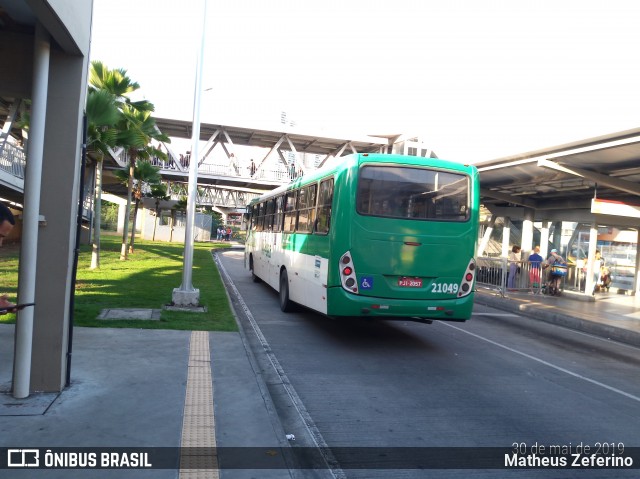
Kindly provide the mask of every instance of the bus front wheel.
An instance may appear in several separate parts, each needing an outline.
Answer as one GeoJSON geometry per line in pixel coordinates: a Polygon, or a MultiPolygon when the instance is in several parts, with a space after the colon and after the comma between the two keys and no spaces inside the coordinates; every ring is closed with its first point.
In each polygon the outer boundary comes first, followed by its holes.
{"type": "Polygon", "coordinates": [[[280,279],[279,284],[280,286],[279,291],[280,307],[283,312],[291,312],[295,310],[295,303],[292,302],[289,297],[288,275],[286,270],[283,269],[280,275],[280,279]]]}

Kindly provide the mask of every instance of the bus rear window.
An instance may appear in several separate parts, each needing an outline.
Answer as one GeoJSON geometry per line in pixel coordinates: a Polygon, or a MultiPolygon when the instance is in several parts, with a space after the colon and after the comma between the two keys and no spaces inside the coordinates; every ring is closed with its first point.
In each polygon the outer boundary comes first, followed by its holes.
{"type": "Polygon", "coordinates": [[[466,175],[447,171],[424,168],[389,166],[365,166],[360,169],[357,194],[357,213],[364,215],[419,220],[467,221],[469,212],[469,181],[466,175]]]}

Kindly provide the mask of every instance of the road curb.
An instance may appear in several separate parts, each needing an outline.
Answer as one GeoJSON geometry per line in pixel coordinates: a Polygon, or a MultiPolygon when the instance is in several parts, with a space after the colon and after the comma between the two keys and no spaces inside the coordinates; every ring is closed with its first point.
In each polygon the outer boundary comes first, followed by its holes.
{"type": "Polygon", "coordinates": [[[575,330],[638,347],[640,347],[640,333],[621,328],[599,323],[570,315],[553,308],[538,304],[524,303],[513,299],[482,293],[476,293],[475,298],[476,303],[506,311],[524,315],[530,318],[561,326],[566,328],[575,330]]]}
{"type": "MultiPolygon", "coordinates": [[[[255,328],[250,319],[251,313],[239,295],[231,277],[224,267],[217,253],[233,250],[231,248],[212,251],[212,256],[221,276],[232,311],[238,326],[240,335],[252,368],[278,441],[278,447],[285,449],[295,447],[318,448],[318,443],[302,414],[298,398],[291,394],[291,384],[284,374],[276,360],[270,356],[272,352],[268,344],[263,344],[263,338],[259,328],[255,328]],[[288,440],[295,441],[292,445],[288,440]]],[[[337,464],[331,453],[329,457],[300,454],[287,454],[285,460],[287,468],[287,477],[294,479],[310,478],[317,479],[334,479],[341,476],[337,464]],[[327,462],[318,461],[322,459],[327,462]]],[[[322,444],[321,450],[328,449],[326,445],[322,444]]]]}

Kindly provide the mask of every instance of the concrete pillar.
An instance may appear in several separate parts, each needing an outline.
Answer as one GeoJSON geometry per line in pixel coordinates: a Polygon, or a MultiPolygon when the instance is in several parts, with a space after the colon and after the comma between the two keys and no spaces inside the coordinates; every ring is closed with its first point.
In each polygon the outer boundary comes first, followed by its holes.
{"type": "MultiPolygon", "coordinates": [[[[75,243],[76,223],[79,195],[82,135],[82,121],[87,89],[88,56],[70,55],[53,48],[51,54],[43,168],[40,211],[47,221],[46,227],[41,228],[38,239],[38,251],[34,332],[31,380],[31,391],[61,391],[66,383],[67,351],[70,316],[69,312],[75,243]]],[[[88,14],[90,22],[91,8],[84,10],[88,14]]]]}
{"type": "Polygon", "coordinates": [[[126,214],[126,203],[122,204],[118,204],[117,230],[117,233],[122,234],[124,229],[124,225],[126,214]]]}
{"type": "Polygon", "coordinates": [[[145,237],[145,230],[147,226],[147,220],[150,215],[150,211],[144,207],[143,202],[141,202],[139,207],[138,212],[136,223],[136,227],[139,232],[140,230],[140,239],[151,239],[145,237]]]}
{"type": "Polygon", "coordinates": [[[38,22],[35,33],[33,67],[33,84],[29,147],[24,192],[23,231],[20,258],[18,303],[38,302],[36,307],[24,309],[18,313],[15,341],[15,357],[12,392],[15,398],[27,398],[30,393],[30,386],[33,344],[34,314],[36,308],[44,313],[44,305],[40,305],[35,296],[38,253],[39,220],[44,148],[45,144],[45,127],[47,116],[47,95],[50,59],[50,37],[42,25],[38,22]]]}
{"type": "Polygon", "coordinates": [[[503,235],[502,240],[502,249],[501,256],[507,259],[510,249],[511,251],[510,244],[510,217],[504,217],[503,235]]]}
{"type": "Polygon", "coordinates": [[[554,229],[553,238],[553,242],[552,240],[553,247],[557,249],[559,254],[563,253],[562,252],[561,250],[562,230],[562,222],[556,221],[557,222],[553,222],[554,229]]]}
{"type": "Polygon", "coordinates": [[[524,208],[524,217],[522,229],[522,258],[526,260],[531,253],[533,246],[533,228],[534,210],[530,208],[524,208]]]}
{"type": "Polygon", "coordinates": [[[549,250],[548,246],[549,242],[549,231],[551,223],[547,221],[543,221],[542,225],[540,246],[541,250],[540,253],[542,257],[546,259],[549,255],[549,250]]]}
{"type": "Polygon", "coordinates": [[[594,266],[595,254],[597,247],[597,238],[598,234],[597,223],[593,222],[591,225],[590,230],[588,250],[588,256],[586,277],[585,286],[585,294],[591,294],[595,285],[593,280],[594,272],[594,266]]]}

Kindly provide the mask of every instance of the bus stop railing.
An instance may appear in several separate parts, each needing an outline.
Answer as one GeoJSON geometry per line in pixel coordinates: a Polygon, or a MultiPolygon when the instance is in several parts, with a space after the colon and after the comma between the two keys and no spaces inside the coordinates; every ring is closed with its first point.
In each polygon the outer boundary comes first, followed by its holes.
{"type": "Polygon", "coordinates": [[[507,258],[499,257],[478,257],[476,260],[477,265],[476,280],[476,286],[494,291],[505,297],[508,266],[507,258]]]}
{"type": "MultiPolygon", "coordinates": [[[[507,296],[509,292],[528,292],[534,294],[541,294],[548,277],[548,271],[526,260],[512,262],[503,257],[478,257],[477,264],[476,283],[477,287],[494,291],[502,296],[507,296]]],[[[568,264],[567,269],[567,276],[563,278],[561,289],[580,291],[584,289],[584,274],[581,268],[576,268],[575,264],[568,264]]]]}

